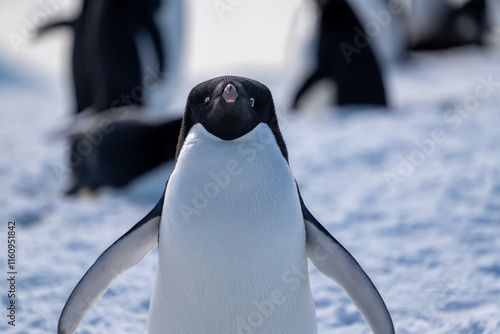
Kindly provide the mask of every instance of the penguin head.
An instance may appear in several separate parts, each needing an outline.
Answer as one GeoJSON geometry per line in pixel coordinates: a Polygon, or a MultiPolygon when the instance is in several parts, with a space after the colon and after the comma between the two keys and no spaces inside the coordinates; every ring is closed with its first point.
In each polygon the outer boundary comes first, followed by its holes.
{"type": "Polygon", "coordinates": [[[211,134],[225,141],[230,141],[241,137],[254,129],[259,123],[266,123],[272,131],[286,160],[287,158],[287,151],[278,125],[276,113],[271,93],[267,87],[261,83],[248,78],[233,76],[222,76],[203,82],[193,88],[188,97],[177,148],[177,157],[185,139],[192,126],[199,123],[211,134]]]}

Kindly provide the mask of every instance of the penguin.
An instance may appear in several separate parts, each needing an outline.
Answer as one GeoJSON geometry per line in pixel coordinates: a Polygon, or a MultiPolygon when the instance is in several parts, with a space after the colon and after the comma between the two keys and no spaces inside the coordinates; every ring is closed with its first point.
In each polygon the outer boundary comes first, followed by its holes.
{"type": "Polygon", "coordinates": [[[155,70],[155,78],[160,78],[164,70],[165,56],[160,34],[154,16],[160,6],[160,0],[139,1],[135,0],[122,1],[112,0],[84,0],[80,14],[73,20],[54,22],[39,29],[38,34],[41,35],[57,27],[70,27],[74,33],[72,56],[72,66],[75,100],[75,114],[80,113],[90,107],[95,112],[99,112],[122,106],[143,105],[144,101],[143,67],[140,60],[140,56],[136,39],[141,31],[146,31],[155,52],[158,66],[155,70]]]}
{"type": "Polygon", "coordinates": [[[118,275],[138,263],[149,252],[158,245],[158,263],[149,311],[148,334],[175,333],[222,333],[253,332],[303,334],[317,332],[315,307],[309,283],[307,257],[324,274],[338,283],[347,293],[375,334],[394,333],[393,323],[383,300],[371,280],[352,256],[314,217],[305,205],[289,165],[286,146],[277,121],[272,95],[266,86],[254,80],[233,76],[223,76],[206,81],[194,87],[188,97],[177,147],[175,165],[159,201],[147,215],[114,243],[99,257],[76,286],[65,305],[58,323],[58,334],[73,333],[85,315],[118,275]]]}
{"type": "Polygon", "coordinates": [[[328,79],[334,81],[337,86],[337,105],[356,104],[369,104],[383,106],[387,106],[385,87],[380,67],[372,48],[371,43],[358,19],[347,1],[341,0],[317,0],[320,10],[320,17],[315,68],[298,90],[292,104],[292,109],[297,110],[301,98],[315,83],[322,79],[328,79]]]}
{"type": "Polygon", "coordinates": [[[70,184],[65,192],[66,195],[74,195],[84,189],[94,192],[103,187],[121,188],[127,186],[131,181],[165,162],[172,160],[175,156],[177,140],[181,129],[182,118],[177,118],[155,121],[144,117],[144,112],[136,111],[130,112],[128,107],[121,107],[112,111],[97,113],[87,116],[62,133],[71,143],[68,161],[71,177],[70,184]]]}
{"type": "Polygon", "coordinates": [[[102,0],[94,9],[93,15],[96,20],[94,24],[89,26],[89,34],[93,40],[89,50],[93,63],[92,67],[98,69],[92,87],[92,94],[94,98],[92,107],[99,111],[122,106],[139,105],[144,105],[145,97],[145,89],[143,81],[144,72],[141,65],[139,49],[136,40],[139,32],[143,30],[148,33],[157,55],[157,66],[158,78],[163,73],[165,55],[159,32],[153,16],[160,6],[160,0],[149,0],[145,1],[131,0],[124,1],[116,0],[102,0]]]}
{"type": "Polygon", "coordinates": [[[135,0],[120,1],[114,0],[84,0],[80,14],[74,20],[54,22],[40,29],[39,36],[57,27],[70,27],[74,33],[72,60],[72,70],[74,87],[76,123],[80,122],[85,118],[84,122],[94,124],[94,128],[88,128],[83,131],[74,131],[69,137],[69,151],[68,164],[71,175],[71,182],[64,193],[68,195],[77,194],[82,188],[94,191],[103,186],[121,188],[137,177],[166,161],[173,159],[181,122],[181,118],[152,124],[141,114],[125,120],[115,116],[116,110],[126,109],[127,114],[145,113],[142,107],[145,103],[146,88],[155,86],[164,71],[166,59],[160,34],[154,16],[162,5],[160,0],[139,1],[135,0]],[[145,75],[137,42],[139,34],[144,31],[142,38],[149,37],[150,46],[155,52],[158,66],[145,75]],[[114,128],[109,133],[102,128],[114,128]],[[98,125],[104,121],[105,126],[98,125]]]}

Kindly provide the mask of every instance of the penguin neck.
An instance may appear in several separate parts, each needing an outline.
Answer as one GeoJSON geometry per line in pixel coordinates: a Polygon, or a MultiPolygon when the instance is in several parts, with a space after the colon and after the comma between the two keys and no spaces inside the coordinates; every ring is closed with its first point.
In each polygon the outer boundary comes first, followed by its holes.
{"type": "Polygon", "coordinates": [[[221,139],[207,131],[202,124],[198,123],[191,127],[180,151],[174,172],[178,169],[185,171],[189,170],[192,175],[202,175],[208,171],[212,171],[216,172],[222,170],[243,168],[250,173],[262,171],[268,168],[270,172],[280,166],[279,168],[286,170],[291,174],[287,162],[283,156],[272,131],[267,124],[261,123],[249,132],[242,136],[233,140],[225,140],[221,139]]]}

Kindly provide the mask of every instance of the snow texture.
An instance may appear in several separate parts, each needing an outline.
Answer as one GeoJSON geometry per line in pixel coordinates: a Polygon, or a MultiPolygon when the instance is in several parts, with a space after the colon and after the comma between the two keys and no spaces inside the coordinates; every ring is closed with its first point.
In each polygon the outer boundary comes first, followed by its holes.
{"type": "MultiPolygon", "coordinates": [[[[416,55],[406,62],[386,67],[391,106],[388,110],[354,107],[338,108],[326,107],[291,116],[286,107],[290,97],[287,74],[262,70],[253,76],[271,87],[281,116],[281,127],[289,152],[291,165],[306,204],[319,221],[351,252],[375,283],[391,312],[397,333],[442,333],[487,334],[500,333],[500,48],[493,46],[485,49],[470,47],[438,53],[416,55]]],[[[59,315],[66,300],[79,279],[102,252],[147,213],[157,201],[173,165],[168,164],[144,176],[122,191],[104,190],[95,196],[63,197],[62,192],[68,182],[67,147],[63,141],[51,139],[50,134],[67,124],[71,101],[68,76],[51,76],[47,69],[34,65],[35,70],[19,70],[27,64],[25,60],[6,74],[6,59],[0,58],[0,216],[0,259],[1,333],[55,333],[59,315]],[[7,310],[7,221],[16,220],[17,279],[16,284],[16,327],[8,325],[7,310]]],[[[146,333],[149,302],[155,274],[157,255],[156,249],[137,266],[117,279],[80,325],[78,333],[146,333]]],[[[370,333],[366,323],[343,291],[311,265],[309,269],[313,294],[316,304],[319,333],[370,333]]],[[[183,85],[190,88],[200,81],[190,76],[183,85]]],[[[13,52],[7,62],[16,64],[13,52]]],[[[3,55],[10,54],[4,44],[3,55]]]]}

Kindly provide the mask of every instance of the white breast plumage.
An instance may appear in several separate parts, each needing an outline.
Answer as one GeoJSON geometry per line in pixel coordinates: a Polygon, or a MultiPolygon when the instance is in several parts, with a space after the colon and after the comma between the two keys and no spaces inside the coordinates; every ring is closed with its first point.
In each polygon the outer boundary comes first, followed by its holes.
{"type": "Polygon", "coordinates": [[[150,311],[150,333],[230,333],[238,333],[259,328],[259,332],[274,333],[314,333],[316,329],[314,307],[307,275],[291,277],[293,272],[307,272],[305,233],[304,223],[294,178],[269,127],[263,123],[245,135],[233,141],[224,141],[208,133],[201,124],[195,124],[190,131],[169,181],[165,197],[159,237],[159,262],[150,311]]]}

